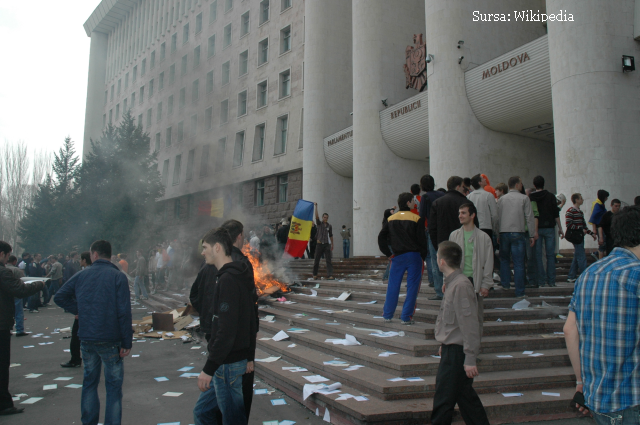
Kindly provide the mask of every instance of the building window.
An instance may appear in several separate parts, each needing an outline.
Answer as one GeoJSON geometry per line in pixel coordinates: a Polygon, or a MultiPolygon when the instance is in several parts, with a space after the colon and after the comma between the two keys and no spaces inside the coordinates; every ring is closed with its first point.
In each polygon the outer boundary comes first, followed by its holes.
{"type": "Polygon", "coordinates": [[[125,89],[127,89],[129,85],[129,75],[128,71],[125,75],[125,89]]]}
{"type": "Polygon", "coordinates": [[[264,81],[258,84],[257,89],[257,107],[260,108],[266,106],[267,106],[268,94],[268,84],[267,80],[264,81]]]}
{"type": "Polygon", "coordinates": [[[267,62],[268,62],[269,44],[268,38],[259,42],[258,51],[258,66],[259,66],[267,62]]]}
{"type": "Polygon", "coordinates": [[[146,74],[146,58],[142,60],[141,67],[141,71],[140,75],[143,76],[146,74]]]}
{"type": "Polygon", "coordinates": [[[223,34],[223,48],[224,48],[228,47],[231,43],[232,35],[232,30],[231,23],[228,24],[228,25],[224,27],[223,34]]]}
{"type": "Polygon", "coordinates": [[[163,42],[160,47],[160,61],[163,61],[166,57],[166,42],[163,42]]]}
{"type": "Polygon", "coordinates": [[[162,182],[163,186],[167,186],[168,184],[169,163],[169,159],[166,159],[163,164],[162,178],[162,182]]]}
{"type": "Polygon", "coordinates": [[[197,134],[197,114],[191,117],[190,133],[190,137],[195,137],[197,134]]]}
{"type": "Polygon", "coordinates": [[[159,74],[159,82],[158,86],[159,91],[164,89],[164,71],[159,74]]]}
{"type": "Polygon", "coordinates": [[[239,76],[242,76],[248,73],[248,56],[249,58],[248,50],[245,50],[245,51],[239,54],[239,76]]]}
{"type": "Polygon", "coordinates": [[[142,113],[138,115],[137,121],[137,125],[140,127],[144,126],[143,125],[143,115],[142,113]]]}
{"type": "Polygon", "coordinates": [[[172,84],[175,80],[175,64],[172,64],[169,69],[169,84],[172,84]]]}
{"type": "Polygon", "coordinates": [[[182,58],[181,65],[181,75],[185,75],[187,73],[188,59],[188,55],[184,55],[182,58]]]}
{"type": "Polygon", "coordinates": [[[201,13],[196,16],[195,34],[197,34],[201,32],[202,30],[202,13],[201,13]]]}
{"type": "Polygon", "coordinates": [[[250,16],[249,11],[246,11],[241,17],[241,24],[240,37],[241,37],[249,33],[250,29],[250,16]]]}
{"type": "Polygon", "coordinates": [[[233,0],[225,0],[225,4],[224,11],[225,13],[232,9],[233,7],[233,0]]]}
{"type": "Polygon", "coordinates": [[[269,0],[262,0],[260,3],[260,19],[259,24],[261,25],[268,21],[269,19],[270,8],[269,7],[269,0]]]}
{"type": "Polygon", "coordinates": [[[114,99],[114,87],[112,84],[110,91],[110,101],[113,101],[114,99]]]}
{"type": "Polygon", "coordinates": [[[216,38],[215,34],[211,36],[210,36],[208,40],[208,56],[209,58],[214,56],[215,54],[215,44],[216,38]]]}
{"type": "Polygon", "coordinates": [[[200,56],[201,48],[202,47],[198,46],[194,49],[194,57],[193,62],[194,62],[193,66],[195,70],[200,64],[200,56]]]}
{"type": "Polygon", "coordinates": [[[183,44],[186,44],[189,40],[189,25],[188,23],[183,26],[183,44]]]}
{"type": "Polygon", "coordinates": [[[128,100],[126,97],[123,101],[123,113],[126,113],[128,109],[128,100]]]}
{"type": "Polygon", "coordinates": [[[287,70],[281,73],[280,74],[280,98],[283,98],[291,95],[291,84],[290,79],[291,75],[290,70],[287,70]]]}
{"type": "Polygon", "coordinates": [[[151,79],[149,82],[149,97],[151,98],[153,96],[154,92],[154,79],[151,79]]]}
{"type": "Polygon", "coordinates": [[[147,111],[147,121],[146,125],[148,129],[151,126],[152,122],[152,108],[149,108],[147,111]]]}
{"type": "Polygon", "coordinates": [[[240,132],[236,133],[236,137],[234,149],[233,163],[233,167],[237,167],[242,165],[243,159],[244,142],[245,136],[245,131],[240,132]]]}
{"type": "Polygon", "coordinates": [[[177,33],[174,33],[171,38],[171,53],[174,53],[177,49],[177,33]]]}
{"type": "Polygon", "coordinates": [[[184,218],[188,219],[192,218],[195,212],[195,199],[193,195],[189,195],[187,198],[187,210],[186,217],[184,218]]]}
{"type": "Polygon", "coordinates": [[[109,124],[112,124],[113,120],[113,109],[110,109],[109,112],[109,124]]]}
{"type": "Polygon", "coordinates": [[[216,21],[217,19],[217,4],[218,4],[217,0],[213,0],[211,4],[210,3],[209,18],[209,22],[210,24],[216,21]]]}
{"type": "Polygon", "coordinates": [[[288,196],[287,198],[288,186],[288,175],[284,175],[278,176],[278,202],[281,203],[287,202],[288,196]]]}
{"type": "Polygon", "coordinates": [[[156,133],[155,138],[155,143],[154,152],[158,152],[160,150],[161,142],[161,133],[156,133]]]}
{"type": "Polygon", "coordinates": [[[195,150],[193,149],[188,152],[187,166],[186,171],[186,181],[189,181],[193,179],[193,169],[195,157],[195,150]]]}
{"type": "Polygon", "coordinates": [[[116,111],[115,116],[116,122],[119,119],[120,115],[120,104],[117,104],[116,107],[116,111]]]}
{"type": "Polygon", "coordinates": [[[156,56],[156,52],[155,50],[151,52],[150,59],[150,69],[153,69],[155,66],[156,56]]]}
{"type": "Polygon", "coordinates": [[[184,108],[186,101],[186,88],[182,88],[179,93],[179,107],[180,109],[184,108]]]}
{"type": "Polygon", "coordinates": [[[229,83],[230,79],[230,61],[228,61],[222,64],[222,84],[223,86],[229,83]]]}
{"type": "Polygon", "coordinates": [[[213,91],[214,85],[214,79],[213,70],[209,72],[208,71],[206,78],[206,92],[209,93],[213,91]]]}
{"type": "Polygon", "coordinates": [[[131,98],[131,106],[132,108],[135,107],[136,93],[137,92],[133,92],[131,98]]]}
{"type": "Polygon", "coordinates": [[[213,107],[210,107],[205,110],[205,126],[206,130],[210,130],[212,127],[212,117],[213,107]]]}
{"type": "Polygon", "coordinates": [[[198,101],[199,97],[199,78],[192,83],[192,102],[195,103],[198,101]]]}
{"type": "Polygon", "coordinates": [[[209,153],[210,145],[206,143],[203,147],[201,157],[200,178],[208,175],[209,161],[209,153]]]}
{"type": "Polygon", "coordinates": [[[139,100],[139,104],[142,104],[144,101],[144,91],[145,87],[143,86],[141,86],[140,91],[139,100]]]}
{"type": "Polygon", "coordinates": [[[281,11],[284,11],[289,8],[292,7],[292,0],[281,0],[281,11]]]}
{"type": "Polygon", "coordinates": [[[159,102],[157,105],[157,122],[160,122],[162,118],[162,106],[163,108],[162,102],[159,102]]]}
{"type": "Polygon", "coordinates": [[[137,65],[133,67],[132,74],[132,81],[135,82],[136,82],[137,78],[137,65]]]}
{"type": "MultiPolygon", "coordinates": [[[[178,220],[180,219],[181,205],[181,200],[179,199],[175,199],[174,204],[174,217],[177,221],[178,220]]],[[[180,182],[176,183],[175,180],[175,172],[174,175],[174,185],[178,184],[180,182]]]]}
{"type": "Polygon", "coordinates": [[[247,92],[246,90],[238,94],[238,117],[240,117],[247,114],[247,92]]]}
{"type": "Polygon", "coordinates": [[[122,79],[120,79],[118,80],[117,89],[117,95],[119,96],[121,92],[121,87],[122,79]]]}
{"type": "Polygon", "coordinates": [[[226,123],[228,120],[228,99],[221,102],[220,122],[222,124],[226,123]]]}
{"type": "Polygon", "coordinates": [[[104,105],[106,106],[108,102],[108,90],[106,90],[105,93],[104,101],[104,105]]]}
{"type": "Polygon", "coordinates": [[[283,54],[291,50],[291,26],[289,25],[280,31],[281,45],[281,49],[280,54],[283,54]]]}
{"type": "Polygon", "coordinates": [[[165,145],[166,147],[170,147],[171,146],[172,138],[172,127],[168,127],[166,130],[166,134],[165,145]]]}
{"type": "Polygon", "coordinates": [[[265,193],[265,181],[263,180],[257,180],[255,183],[255,206],[262,206],[264,205],[265,193]]]}
{"type": "Polygon", "coordinates": [[[215,171],[218,172],[222,171],[224,167],[224,159],[226,151],[226,138],[223,138],[218,140],[218,148],[216,154],[216,164],[215,171]]]}
{"type": "Polygon", "coordinates": [[[288,130],[288,116],[286,115],[278,118],[277,129],[277,134],[275,144],[275,148],[274,155],[278,155],[286,153],[287,136],[288,130]]]}
{"type": "Polygon", "coordinates": [[[167,101],[168,103],[168,112],[167,110],[168,115],[171,115],[173,112],[174,100],[174,96],[172,95],[170,96],[169,96],[167,101]]]}
{"type": "Polygon", "coordinates": [[[259,161],[263,159],[264,144],[266,131],[266,127],[264,123],[255,127],[255,134],[253,150],[252,157],[252,162],[259,161]]]}

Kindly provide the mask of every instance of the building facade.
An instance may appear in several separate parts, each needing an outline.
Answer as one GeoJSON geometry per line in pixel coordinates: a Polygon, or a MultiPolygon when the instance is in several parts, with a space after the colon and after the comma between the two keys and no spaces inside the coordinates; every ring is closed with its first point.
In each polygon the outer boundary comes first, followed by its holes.
{"type": "Polygon", "coordinates": [[[270,0],[262,0],[140,1],[104,0],[84,26],[92,38],[85,143],[123,110],[123,100],[138,96],[132,110],[159,145],[159,168],[167,183],[166,204],[185,197],[218,197],[217,192],[235,193],[246,212],[260,220],[275,220],[289,213],[298,197],[317,202],[321,213],[327,211],[334,226],[352,227],[354,255],[378,255],[377,236],[384,210],[395,205],[398,193],[406,191],[426,173],[433,175],[439,188],[453,175],[487,174],[494,186],[517,174],[529,188],[535,175],[544,175],[547,190],[567,195],[582,193],[588,210],[599,188],[608,190],[612,197],[630,203],[638,195],[640,114],[639,73],[623,67],[623,56],[634,58],[640,53],[640,0],[413,0],[270,0]],[[425,68],[412,69],[412,54],[423,51],[425,68]],[[267,81],[268,107],[260,107],[261,81],[267,81]],[[286,202],[278,202],[283,174],[288,185],[286,202]],[[260,65],[264,39],[269,41],[268,65],[260,65]],[[282,139],[282,117],[287,117],[286,146],[276,143],[282,139]],[[207,173],[200,177],[206,144],[209,148],[207,173]],[[208,40],[215,34],[217,51],[209,57],[208,40]],[[175,64],[175,80],[169,90],[166,77],[175,64]],[[170,126],[175,135],[168,146],[165,135],[170,126]],[[169,95],[174,97],[173,116],[168,115],[169,95]],[[165,89],[158,89],[162,71],[165,75],[165,89]],[[193,67],[198,45],[201,65],[193,67]],[[257,205],[268,193],[271,204],[257,205]],[[245,72],[243,52],[248,52],[249,64],[245,72]],[[264,146],[263,155],[255,155],[256,146],[264,146]],[[138,68],[136,82],[127,80],[138,68]],[[263,20],[265,5],[271,15],[263,20]],[[176,163],[180,172],[174,186],[176,163]],[[163,42],[167,51],[159,60],[163,42]],[[218,170],[216,160],[227,166],[218,170]],[[211,19],[215,3],[217,19],[211,19]],[[213,91],[208,83],[212,71],[213,91]]]}

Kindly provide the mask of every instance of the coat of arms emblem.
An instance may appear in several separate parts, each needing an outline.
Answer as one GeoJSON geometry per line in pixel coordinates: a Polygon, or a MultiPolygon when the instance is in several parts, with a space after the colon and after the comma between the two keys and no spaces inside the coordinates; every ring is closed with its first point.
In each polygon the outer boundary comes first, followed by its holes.
{"type": "Polygon", "coordinates": [[[423,34],[414,34],[413,39],[415,46],[407,46],[406,51],[406,62],[404,65],[404,70],[406,78],[406,87],[407,89],[411,87],[421,92],[427,87],[426,62],[426,44],[423,40],[423,34]]]}

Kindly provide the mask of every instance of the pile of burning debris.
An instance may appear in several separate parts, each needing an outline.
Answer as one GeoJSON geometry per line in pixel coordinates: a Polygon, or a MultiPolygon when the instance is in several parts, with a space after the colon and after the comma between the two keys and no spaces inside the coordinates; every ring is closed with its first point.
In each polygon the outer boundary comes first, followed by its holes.
{"type": "Polygon", "coordinates": [[[247,256],[253,267],[254,273],[254,279],[257,293],[259,297],[263,297],[270,296],[275,298],[279,298],[285,293],[290,292],[288,285],[282,281],[287,280],[287,278],[283,270],[272,271],[269,264],[261,261],[259,254],[252,252],[248,243],[243,246],[242,251],[245,256],[247,256]]]}

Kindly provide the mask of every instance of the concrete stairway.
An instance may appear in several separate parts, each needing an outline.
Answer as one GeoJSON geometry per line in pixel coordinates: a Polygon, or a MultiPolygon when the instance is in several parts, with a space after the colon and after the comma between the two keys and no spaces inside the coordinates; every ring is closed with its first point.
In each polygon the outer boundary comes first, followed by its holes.
{"type": "MultiPolygon", "coordinates": [[[[427,300],[435,293],[425,283],[420,290],[414,326],[402,326],[398,319],[386,324],[381,317],[386,290],[380,279],[386,265],[386,259],[369,257],[335,261],[334,274],[337,280],[310,280],[312,260],[292,260],[289,265],[298,282],[286,296],[287,303],[269,298],[259,311],[261,316],[274,315],[274,322],[260,321],[257,359],[279,355],[279,360],[268,363],[256,362],[256,371],[260,377],[284,391],[314,411],[319,406],[321,415],[328,407],[334,424],[412,424],[429,423],[439,359],[434,357],[439,349],[433,333],[440,302],[427,300]],[[336,400],[340,394],[314,394],[304,402],[302,395],[303,386],[308,383],[303,377],[317,374],[342,385],[341,392],[368,397],[368,401],[336,400]],[[329,338],[344,338],[346,333],[352,335],[363,345],[355,346],[335,345],[324,341],[329,338]],[[292,328],[309,329],[303,333],[288,333],[289,339],[277,342],[269,338],[278,332],[292,328]],[[323,362],[337,360],[364,367],[350,372],[323,362]],[[375,330],[403,332],[403,336],[383,337],[371,335],[375,330]],[[339,295],[344,291],[352,291],[347,301],[328,300],[339,295]],[[305,367],[309,372],[294,373],[282,368],[293,366],[305,367]],[[422,380],[388,381],[398,377],[416,377],[422,380]],[[379,356],[386,351],[397,353],[388,357],[379,356]],[[313,288],[317,295],[311,296],[313,288]]],[[[527,289],[530,309],[517,311],[511,308],[516,301],[513,290],[494,289],[485,301],[485,319],[481,353],[478,364],[480,375],[474,383],[492,423],[541,420],[576,416],[568,406],[575,390],[575,378],[561,334],[567,309],[574,286],[565,282],[571,257],[559,259],[557,266],[558,287],[527,289]],[[521,397],[504,397],[502,393],[523,393],[521,397]],[[559,393],[560,397],[543,395],[542,392],[559,393]],[[532,351],[539,355],[532,357],[524,351],[532,351]]],[[[405,299],[401,294],[396,318],[405,299]]]]}

